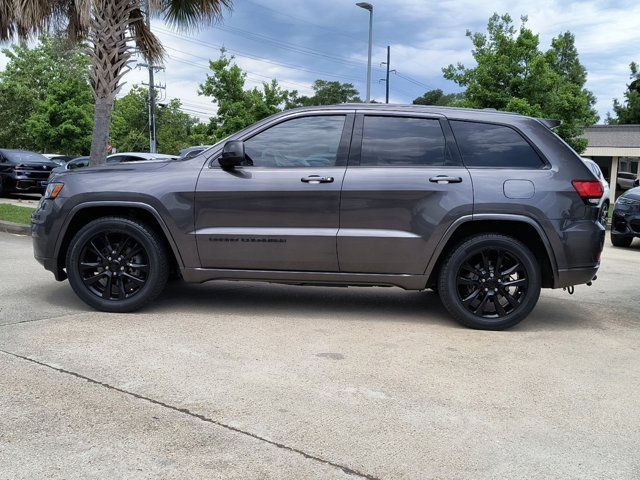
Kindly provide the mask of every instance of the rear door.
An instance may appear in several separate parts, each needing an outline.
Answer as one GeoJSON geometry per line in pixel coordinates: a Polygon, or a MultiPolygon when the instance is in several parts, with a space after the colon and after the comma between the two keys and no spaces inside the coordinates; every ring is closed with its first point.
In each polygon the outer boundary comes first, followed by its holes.
{"type": "Polygon", "coordinates": [[[341,272],[399,274],[423,274],[433,251],[446,230],[456,218],[472,214],[473,194],[469,172],[462,165],[449,127],[443,116],[377,112],[357,115],[348,167],[343,186],[340,214],[340,229],[338,235],[338,253],[341,272]]]}
{"type": "Polygon", "coordinates": [[[347,112],[325,112],[297,114],[281,118],[239,138],[244,141],[247,158],[244,165],[230,170],[221,169],[216,154],[202,170],[196,189],[196,238],[202,266],[206,268],[315,271],[338,272],[336,241],[339,224],[340,190],[345,172],[354,114],[347,112]]]}

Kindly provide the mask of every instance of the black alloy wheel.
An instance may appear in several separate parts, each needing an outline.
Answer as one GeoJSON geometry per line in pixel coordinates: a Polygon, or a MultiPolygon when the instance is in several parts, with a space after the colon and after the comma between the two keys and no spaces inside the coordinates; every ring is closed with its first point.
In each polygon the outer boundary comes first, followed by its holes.
{"type": "Polygon", "coordinates": [[[505,317],[514,311],[526,296],[529,281],[527,273],[521,261],[512,253],[499,248],[485,247],[474,253],[470,254],[459,269],[456,282],[458,298],[467,309],[475,315],[490,319],[505,317]]]}
{"type": "Polygon", "coordinates": [[[121,300],[132,297],[142,290],[147,281],[149,273],[149,262],[148,255],[141,243],[132,236],[121,232],[106,231],[98,234],[89,239],[84,245],[80,257],[79,269],[83,283],[94,295],[107,300],[121,300]]]}
{"type": "Polygon", "coordinates": [[[525,318],[535,307],[541,290],[541,277],[539,261],[529,248],[517,239],[501,234],[480,234],[469,238],[456,246],[450,251],[439,273],[438,286],[440,297],[444,305],[456,320],[467,327],[490,330],[502,330],[515,325],[525,318]]]}
{"type": "Polygon", "coordinates": [[[148,225],[135,219],[120,217],[103,217],[90,222],[77,232],[71,241],[67,252],[66,269],[70,284],[77,295],[87,304],[99,310],[114,312],[129,312],[140,308],[158,296],[166,285],[169,274],[169,263],[164,240],[159,232],[148,225]]]}

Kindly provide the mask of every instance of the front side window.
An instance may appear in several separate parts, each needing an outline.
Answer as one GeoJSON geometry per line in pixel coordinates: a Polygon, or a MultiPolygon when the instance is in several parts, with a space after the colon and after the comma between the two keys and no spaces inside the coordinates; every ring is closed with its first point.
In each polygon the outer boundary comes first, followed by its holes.
{"type": "Polygon", "coordinates": [[[245,166],[276,168],[299,167],[330,167],[336,165],[338,150],[345,121],[345,115],[328,115],[322,116],[296,118],[276,125],[265,130],[245,141],[245,151],[246,157],[245,166]]]}
{"type": "Polygon", "coordinates": [[[444,166],[446,153],[446,141],[440,123],[437,119],[410,118],[404,117],[364,116],[364,123],[360,166],[444,166]]]}
{"type": "Polygon", "coordinates": [[[531,169],[537,169],[543,166],[543,162],[528,142],[515,130],[506,126],[491,124],[463,121],[451,121],[450,123],[465,164],[468,167],[526,168],[531,169]]]}

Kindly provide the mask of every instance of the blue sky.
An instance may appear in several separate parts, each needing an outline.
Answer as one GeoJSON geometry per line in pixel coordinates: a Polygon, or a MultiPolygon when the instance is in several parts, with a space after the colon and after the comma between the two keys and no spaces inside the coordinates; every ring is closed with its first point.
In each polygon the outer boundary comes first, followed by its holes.
{"type": "MultiPolygon", "coordinates": [[[[384,84],[377,81],[385,75],[379,63],[385,61],[386,45],[391,45],[391,65],[401,76],[393,75],[391,79],[391,102],[408,103],[428,89],[440,88],[447,92],[458,90],[457,86],[442,77],[441,68],[451,63],[473,64],[470,41],[465,35],[465,30],[484,31],[487,20],[493,12],[508,13],[515,19],[528,14],[530,28],[540,34],[541,46],[546,49],[553,37],[567,30],[574,32],[581,59],[588,71],[588,86],[598,98],[597,108],[602,120],[611,107],[613,97],[621,98],[628,80],[630,61],[640,61],[640,2],[636,0],[482,0],[378,0],[374,3],[374,35],[372,97],[384,101],[384,84]]],[[[197,88],[207,74],[207,59],[218,57],[221,44],[236,55],[236,62],[249,72],[247,84],[251,86],[276,77],[284,87],[309,94],[311,82],[319,78],[353,83],[365,95],[368,12],[355,6],[354,0],[235,0],[234,8],[221,23],[193,32],[176,32],[157,20],[153,27],[167,49],[166,70],[159,74],[159,80],[167,85],[166,96],[182,98],[185,110],[203,118],[216,110],[210,99],[197,96],[197,88]]],[[[124,93],[134,84],[145,80],[145,72],[135,69],[125,79],[124,93]]]]}

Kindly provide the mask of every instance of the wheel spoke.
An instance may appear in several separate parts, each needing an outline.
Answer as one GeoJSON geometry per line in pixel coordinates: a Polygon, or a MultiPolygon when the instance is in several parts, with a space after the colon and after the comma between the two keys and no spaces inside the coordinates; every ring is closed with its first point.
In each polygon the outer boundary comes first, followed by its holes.
{"type": "Polygon", "coordinates": [[[519,278],[519,279],[503,282],[502,285],[504,287],[508,287],[525,285],[527,283],[527,279],[525,278],[519,278]]]}
{"type": "Polygon", "coordinates": [[[81,262],[79,266],[81,272],[84,272],[88,270],[93,270],[95,271],[98,267],[102,266],[102,264],[98,262],[81,262]]]}
{"type": "Polygon", "coordinates": [[[501,294],[505,297],[511,306],[515,308],[518,304],[518,302],[512,294],[507,290],[503,288],[503,289],[500,290],[501,294]]]}
{"type": "Polygon", "coordinates": [[[494,271],[496,275],[499,273],[502,266],[502,263],[504,259],[504,252],[500,250],[498,252],[498,256],[496,262],[495,269],[494,271]]]}
{"type": "Polygon", "coordinates": [[[120,299],[125,299],[126,297],[126,291],[124,286],[124,282],[122,276],[119,276],[117,280],[117,286],[119,290],[120,299]]]}
{"type": "Polygon", "coordinates": [[[101,272],[97,274],[85,279],[83,279],[84,284],[87,286],[91,286],[106,275],[106,273],[105,272],[101,272]]]}
{"type": "Polygon", "coordinates": [[[126,247],[132,239],[130,238],[132,237],[126,237],[126,239],[121,243],[116,251],[116,256],[120,256],[125,251],[126,247]]]}
{"type": "Polygon", "coordinates": [[[479,280],[473,279],[466,277],[458,277],[457,282],[458,285],[465,285],[474,286],[479,284],[479,280]]]}
{"type": "Polygon", "coordinates": [[[105,299],[110,299],[112,294],[113,275],[107,275],[107,282],[105,287],[102,293],[102,298],[105,299]]]}
{"type": "Polygon", "coordinates": [[[505,316],[506,312],[501,304],[497,295],[492,296],[492,301],[495,307],[496,311],[499,316],[505,316]]]}
{"type": "Polygon", "coordinates": [[[478,289],[474,291],[469,295],[467,297],[463,299],[463,304],[466,306],[468,306],[472,301],[476,299],[481,291],[482,290],[478,289]]]}
{"type": "Polygon", "coordinates": [[[106,259],[102,252],[97,248],[93,241],[91,241],[90,244],[90,248],[104,261],[106,261],[106,259]]]}
{"type": "Polygon", "coordinates": [[[473,273],[477,276],[479,277],[482,276],[482,273],[476,268],[471,265],[467,262],[466,262],[460,267],[462,268],[469,271],[473,273]]]}
{"type": "Polygon", "coordinates": [[[482,250],[481,253],[482,261],[484,270],[487,272],[491,271],[490,270],[490,263],[487,256],[486,251],[487,250],[482,250]]]}
{"type": "Polygon", "coordinates": [[[148,272],[148,268],[149,268],[147,264],[128,263],[127,266],[133,269],[142,271],[143,272],[148,272]]]}
{"type": "Polygon", "coordinates": [[[105,242],[105,246],[107,249],[109,255],[111,255],[111,253],[113,250],[112,244],[111,243],[109,239],[108,232],[104,232],[103,237],[105,242]]]}
{"type": "Polygon", "coordinates": [[[477,314],[482,314],[489,298],[489,297],[490,296],[485,294],[484,298],[482,300],[479,305],[475,308],[474,313],[477,314]]]}
{"type": "Polygon", "coordinates": [[[504,271],[499,274],[502,276],[507,276],[511,275],[516,272],[520,267],[521,269],[521,264],[518,262],[516,262],[516,264],[504,271]]]}
{"type": "Polygon", "coordinates": [[[138,245],[135,245],[130,252],[125,255],[124,258],[128,261],[130,260],[138,254],[142,252],[142,247],[138,245]]]}
{"type": "Polygon", "coordinates": [[[123,276],[133,283],[139,286],[141,286],[145,284],[145,280],[139,278],[134,276],[127,273],[123,273],[123,276]]]}

